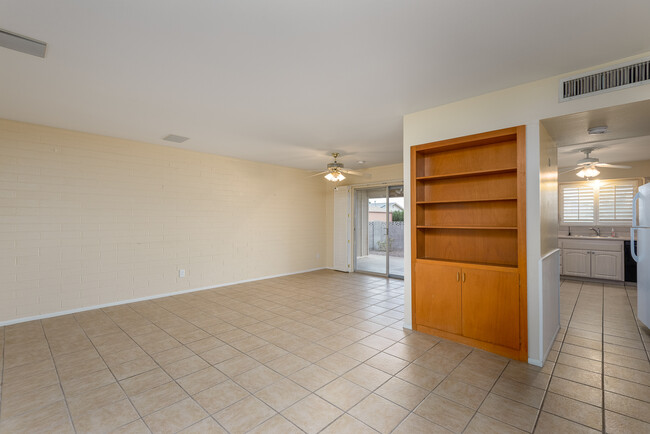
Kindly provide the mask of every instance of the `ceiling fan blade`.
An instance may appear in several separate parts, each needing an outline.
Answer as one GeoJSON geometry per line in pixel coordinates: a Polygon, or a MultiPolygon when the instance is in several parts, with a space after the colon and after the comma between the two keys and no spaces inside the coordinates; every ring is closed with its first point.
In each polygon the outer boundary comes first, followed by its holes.
{"type": "Polygon", "coordinates": [[[362,174],[362,173],[357,171],[341,168],[343,169],[338,169],[342,172],[348,174],[361,176],[362,174]]]}
{"type": "Polygon", "coordinates": [[[610,168],[623,169],[630,169],[631,167],[632,166],[618,165],[614,165],[606,163],[596,163],[595,166],[600,167],[610,168]]]}
{"type": "Polygon", "coordinates": [[[329,173],[329,169],[328,171],[325,171],[313,174],[308,176],[309,177],[313,177],[321,175],[325,175],[325,174],[329,173]]]}
{"type": "Polygon", "coordinates": [[[573,167],[575,168],[567,169],[560,171],[559,172],[560,175],[563,174],[575,171],[583,168],[581,167],[573,167]]]}

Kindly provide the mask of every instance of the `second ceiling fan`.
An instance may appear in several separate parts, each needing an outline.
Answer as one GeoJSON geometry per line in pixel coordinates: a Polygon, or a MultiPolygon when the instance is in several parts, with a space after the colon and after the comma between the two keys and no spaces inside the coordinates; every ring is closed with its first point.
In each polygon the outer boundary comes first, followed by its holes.
{"type": "Polygon", "coordinates": [[[578,160],[576,167],[561,171],[560,174],[568,173],[573,171],[580,170],[576,175],[580,177],[588,179],[597,176],[601,172],[596,168],[600,167],[616,169],[627,169],[631,168],[630,166],[620,165],[616,165],[605,163],[601,163],[599,159],[589,155],[598,148],[592,147],[580,149],[579,152],[585,153],[585,158],[578,160]]]}

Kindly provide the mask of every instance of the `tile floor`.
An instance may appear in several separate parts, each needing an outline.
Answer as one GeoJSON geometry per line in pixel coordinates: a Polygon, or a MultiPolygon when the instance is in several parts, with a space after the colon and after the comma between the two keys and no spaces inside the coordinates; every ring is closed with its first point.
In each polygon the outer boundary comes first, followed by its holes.
{"type": "Polygon", "coordinates": [[[604,425],[607,432],[650,432],[650,366],[647,355],[650,334],[637,328],[630,302],[634,303],[635,289],[565,281],[562,286],[562,329],[546,364],[542,369],[402,328],[403,282],[358,274],[348,275],[331,271],[319,271],[81,313],[0,328],[0,395],[0,432],[216,432],[436,433],[583,432],[601,431],[604,425]]]}

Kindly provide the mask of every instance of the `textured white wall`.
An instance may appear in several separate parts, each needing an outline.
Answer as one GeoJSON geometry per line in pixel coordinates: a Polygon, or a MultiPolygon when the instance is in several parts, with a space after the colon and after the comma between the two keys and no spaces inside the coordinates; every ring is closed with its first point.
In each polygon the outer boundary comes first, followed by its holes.
{"type": "Polygon", "coordinates": [[[4,120],[0,120],[0,323],[23,318],[138,298],[323,267],[326,263],[326,181],[308,177],[308,172],[178,149],[4,120]],[[179,278],[180,268],[186,269],[186,278],[179,278]]]}

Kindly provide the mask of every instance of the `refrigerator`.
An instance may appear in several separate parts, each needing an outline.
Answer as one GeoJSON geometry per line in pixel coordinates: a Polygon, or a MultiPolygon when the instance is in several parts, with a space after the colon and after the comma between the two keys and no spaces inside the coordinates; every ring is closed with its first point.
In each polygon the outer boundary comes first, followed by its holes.
{"type": "Polygon", "coordinates": [[[632,226],[630,230],[631,242],[631,253],[633,258],[637,263],[637,304],[638,318],[645,326],[650,327],[650,183],[640,186],[638,192],[634,197],[633,204],[633,217],[632,226]]]}

